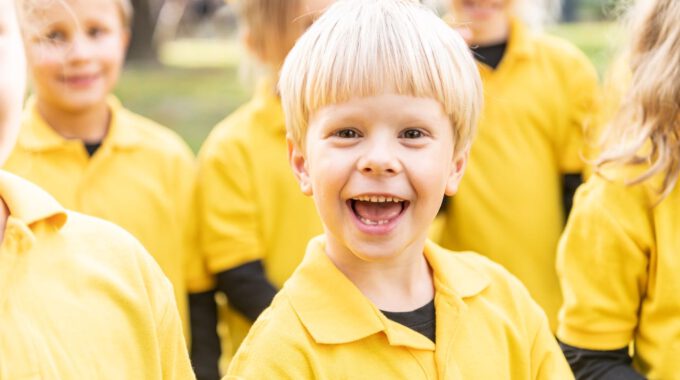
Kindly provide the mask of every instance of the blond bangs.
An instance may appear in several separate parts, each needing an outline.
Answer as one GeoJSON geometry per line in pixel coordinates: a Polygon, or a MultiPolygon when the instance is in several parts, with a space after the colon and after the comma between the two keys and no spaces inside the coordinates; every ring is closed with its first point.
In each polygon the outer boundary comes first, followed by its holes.
{"type": "Polygon", "coordinates": [[[378,0],[369,2],[355,0],[338,2],[323,15],[298,42],[289,55],[282,69],[279,86],[289,133],[298,145],[302,146],[310,115],[328,105],[342,103],[354,98],[372,96],[387,92],[434,99],[441,103],[444,111],[450,118],[455,136],[455,150],[461,149],[468,144],[474,132],[482,97],[481,83],[472,57],[461,37],[428,9],[408,0],[378,0]]]}

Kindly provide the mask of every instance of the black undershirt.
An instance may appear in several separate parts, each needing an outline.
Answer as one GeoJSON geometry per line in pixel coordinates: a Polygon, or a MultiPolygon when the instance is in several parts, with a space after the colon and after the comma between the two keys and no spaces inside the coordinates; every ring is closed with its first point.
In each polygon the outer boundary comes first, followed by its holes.
{"type": "Polygon", "coordinates": [[[505,52],[507,48],[507,41],[503,41],[503,42],[496,44],[485,46],[476,46],[469,48],[471,49],[476,60],[480,62],[485,64],[493,69],[496,69],[504,56],[505,52]]]}
{"type": "Polygon", "coordinates": [[[391,312],[380,310],[386,317],[395,322],[405,326],[421,334],[435,343],[436,321],[434,299],[422,307],[421,307],[412,311],[404,312],[391,312]]]}
{"type": "Polygon", "coordinates": [[[89,156],[92,157],[101,146],[101,142],[90,143],[84,142],[83,142],[85,148],[89,156]]]}
{"type": "Polygon", "coordinates": [[[646,379],[632,368],[632,358],[630,357],[628,347],[615,350],[601,351],[585,349],[568,345],[562,342],[558,342],[577,380],[642,380],[646,379]]]}
{"type": "Polygon", "coordinates": [[[278,290],[266,277],[264,267],[261,260],[256,260],[217,274],[217,289],[226,295],[231,307],[241,313],[253,323],[257,318],[270,304],[278,290]]]}
{"type": "Polygon", "coordinates": [[[196,375],[197,380],[220,380],[219,364],[219,360],[222,355],[220,338],[217,332],[218,316],[218,312],[215,297],[216,290],[211,290],[205,292],[189,294],[190,319],[191,339],[191,348],[190,353],[192,366],[196,375]]]}

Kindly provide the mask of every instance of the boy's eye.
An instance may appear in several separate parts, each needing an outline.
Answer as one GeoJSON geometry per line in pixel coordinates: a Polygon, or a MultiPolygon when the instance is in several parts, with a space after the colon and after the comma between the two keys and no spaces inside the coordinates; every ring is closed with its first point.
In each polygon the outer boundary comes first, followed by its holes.
{"type": "Polygon", "coordinates": [[[342,129],[335,132],[334,131],[334,136],[342,138],[348,138],[346,139],[356,138],[360,137],[358,132],[356,130],[352,129],[342,129]]]}
{"type": "Polygon", "coordinates": [[[400,137],[402,138],[411,139],[417,139],[425,136],[424,132],[418,129],[407,129],[402,132],[400,137]]]}
{"type": "Polygon", "coordinates": [[[50,42],[57,42],[64,41],[66,37],[64,33],[60,31],[56,30],[52,31],[51,31],[44,37],[50,42]]]}
{"type": "Polygon", "coordinates": [[[91,37],[95,38],[100,36],[104,33],[104,29],[99,27],[92,27],[88,29],[88,35],[91,37]]]}

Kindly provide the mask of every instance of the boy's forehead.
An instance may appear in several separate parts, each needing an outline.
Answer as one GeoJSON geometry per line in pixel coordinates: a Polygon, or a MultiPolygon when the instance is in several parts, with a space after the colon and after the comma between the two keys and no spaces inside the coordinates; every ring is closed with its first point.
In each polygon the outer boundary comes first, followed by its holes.
{"type": "Polygon", "coordinates": [[[56,19],[67,21],[74,21],[83,16],[94,17],[107,17],[111,15],[111,11],[117,9],[119,5],[115,0],[30,0],[24,7],[33,22],[39,22],[48,23],[52,22],[56,19]]]}
{"type": "Polygon", "coordinates": [[[434,121],[448,118],[443,106],[439,100],[429,97],[418,97],[408,94],[403,94],[392,92],[383,92],[378,94],[352,98],[323,105],[315,110],[311,110],[309,120],[320,122],[332,122],[340,120],[371,119],[377,114],[385,110],[383,117],[397,122],[434,121]]]}

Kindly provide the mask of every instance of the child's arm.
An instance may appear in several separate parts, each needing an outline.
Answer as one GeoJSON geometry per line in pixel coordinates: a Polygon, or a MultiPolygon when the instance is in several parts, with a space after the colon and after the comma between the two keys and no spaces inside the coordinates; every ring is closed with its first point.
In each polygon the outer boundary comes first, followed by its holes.
{"type": "Polygon", "coordinates": [[[222,292],[228,297],[229,305],[252,321],[268,306],[277,290],[265,275],[263,262],[266,249],[262,237],[261,214],[267,210],[261,210],[257,198],[258,191],[249,162],[250,156],[240,141],[233,141],[222,135],[210,136],[200,154],[197,195],[198,203],[201,247],[211,271],[216,274],[217,290],[222,292]]]}
{"type": "Polygon", "coordinates": [[[558,272],[565,298],[557,334],[562,343],[569,361],[579,378],[598,378],[606,373],[593,371],[623,371],[635,376],[634,371],[623,369],[622,364],[630,366],[627,349],[638,323],[639,306],[644,296],[647,282],[648,251],[652,234],[650,225],[647,219],[648,211],[643,188],[627,188],[624,184],[612,183],[598,177],[592,177],[577,193],[573,210],[558,249],[558,272]]]}
{"type": "Polygon", "coordinates": [[[577,188],[581,185],[584,171],[586,173],[584,160],[587,146],[585,131],[591,126],[592,120],[597,113],[597,97],[599,93],[598,77],[594,68],[587,58],[578,50],[570,57],[569,70],[569,77],[565,91],[565,95],[568,103],[565,109],[567,110],[565,128],[560,134],[559,139],[556,143],[560,168],[562,175],[562,198],[565,221],[569,215],[572,207],[573,197],[577,188]]]}
{"type": "Polygon", "coordinates": [[[631,365],[632,359],[629,354],[629,348],[625,347],[617,350],[611,350],[601,351],[584,349],[568,345],[560,341],[560,345],[574,373],[577,380],[644,380],[645,378],[634,370],[631,365]]]}
{"type": "Polygon", "coordinates": [[[135,248],[139,271],[142,275],[149,304],[155,321],[156,331],[148,333],[156,335],[155,348],[159,353],[158,359],[162,370],[162,379],[167,380],[187,380],[196,379],[190,362],[186,343],[172,285],[153,258],[147,253],[140,243],[136,242],[135,248]]]}
{"type": "Polygon", "coordinates": [[[190,319],[191,335],[191,348],[190,352],[191,360],[193,366],[198,380],[220,380],[219,365],[219,361],[222,353],[220,337],[217,333],[218,316],[217,305],[215,299],[215,290],[210,290],[203,292],[189,294],[190,319]]]}
{"type": "Polygon", "coordinates": [[[269,306],[277,290],[269,281],[265,275],[264,268],[261,260],[256,260],[217,274],[217,285],[219,290],[225,293],[231,306],[252,321],[256,320],[259,315],[269,306]]]}

